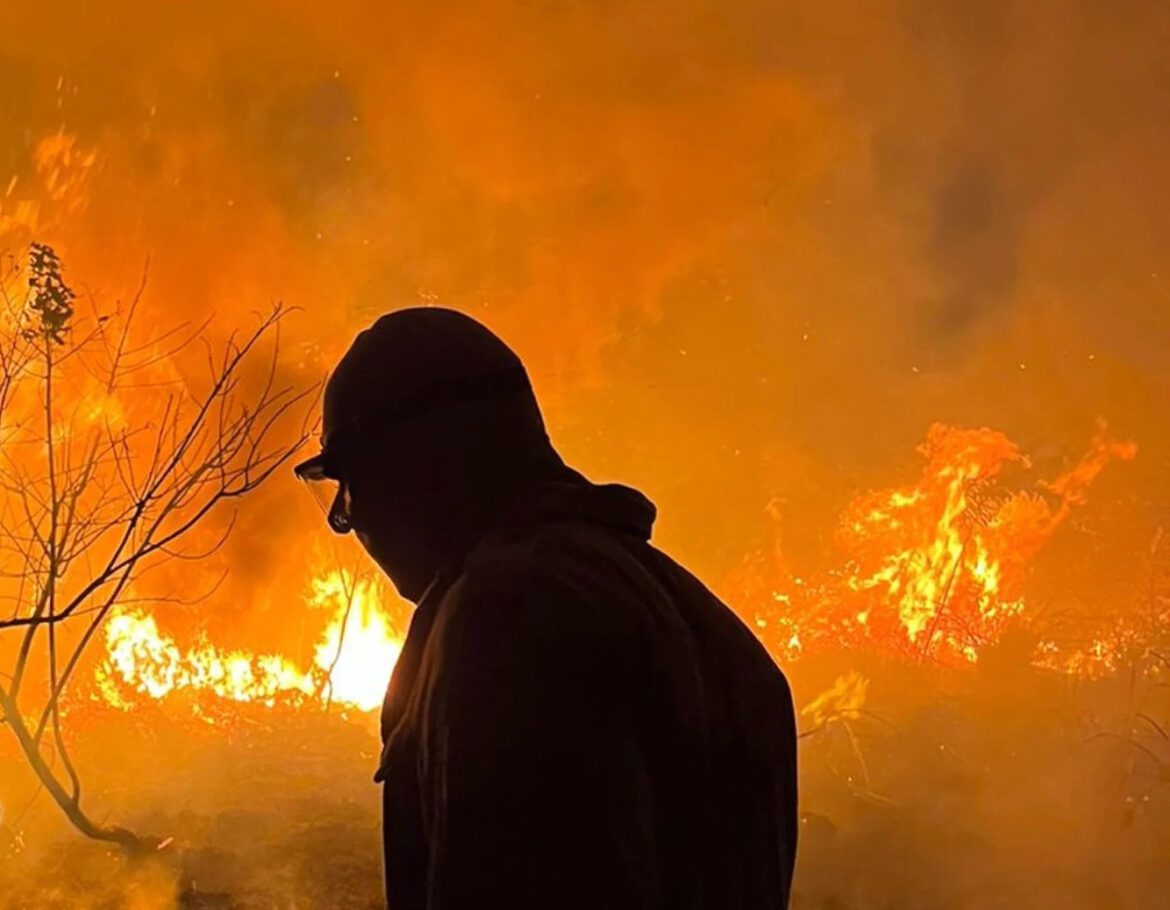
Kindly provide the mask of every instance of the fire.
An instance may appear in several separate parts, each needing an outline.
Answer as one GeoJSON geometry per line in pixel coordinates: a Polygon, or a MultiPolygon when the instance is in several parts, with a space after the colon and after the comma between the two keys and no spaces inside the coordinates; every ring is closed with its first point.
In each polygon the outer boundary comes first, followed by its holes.
{"type": "MultiPolygon", "coordinates": [[[[1085,456],[1061,476],[1016,490],[1003,480],[1009,469],[1028,470],[1031,462],[1005,434],[991,429],[963,429],[936,423],[918,451],[926,460],[920,479],[911,485],[867,493],[852,500],[838,524],[833,565],[811,581],[791,571],[782,553],[753,555],[728,579],[732,602],[754,605],[756,627],[778,654],[791,661],[815,645],[872,648],[948,663],[975,663],[982,649],[999,641],[1009,624],[1027,610],[1022,588],[1031,559],[1074,509],[1086,501],[1089,486],[1111,461],[1133,459],[1137,449],[1132,443],[1115,440],[1102,425],[1085,456]]],[[[1053,667],[1052,643],[1047,642],[1036,663],[1053,667]]],[[[1060,665],[1082,667],[1084,660],[1070,659],[1060,665]]]]}
{"type": "MultiPolygon", "coordinates": [[[[917,483],[856,496],[842,515],[836,537],[837,562],[814,578],[791,572],[780,553],[748,559],[733,577],[732,603],[751,608],[757,633],[782,659],[792,660],[821,646],[860,647],[958,665],[977,662],[982,649],[999,641],[1009,624],[1027,612],[1022,586],[1031,559],[1073,510],[1086,501],[1088,488],[1110,461],[1135,457],[1135,445],[1112,438],[1102,426],[1084,457],[1060,476],[1014,490],[1004,479],[1009,469],[1027,472],[1031,462],[1005,434],[991,429],[962,429],[936,423],[918,450],[926,462],[917,483]]],[[[282,654],[224,650],[205,640],[185,649],[160,630],[155,616],[137,609],[118,612],[105,625],[106,656],[98,672],[99,691],[108,703],[127,708],[142,697],[158,700],[181,691],[237,702],[342,704],[366,712],[378,707],[403,642],[374,582],[340,570],[312,578],[307,604],[332,614],[307,667],[282,654]]],[[[1094,638],[1085,653],[1065,651],[1046,638],[1037,645],[1035,665],[1082,675],[1115,665],[1115,651],[1130,634],[1123,630],[1094,638]]],[[[833,690],[835,701],[864,700],[864,684],[848,678],[833,690]]]]}
{"type": "Polygon", "coordinates": [[[326,696],[367,711],[380,706],[392,670],[401,651],[402,642],[395,634],[388,616],[381,607],[374,583],[367,579],[353,579],[348,573],[334,572],[322,578],[313,579],[314,602],[321,605],[332,603],[344,604],[329,626],[315,650],[316,668],[327,673],[326,696]]]}
{"type": "Polygon", "coordinates": [[[853,670],[836,679],[833,685],[815,698],[801,710],[801,715],[809,718],[815,727],[820,727],[837,720],[849,720],[858,718],[865,704],[870,681],[853,670]]]}
{"type": "Polygon", "coordinates": [[[1000,502],[979,498],[1007,464],[1027,462],[1016,447],[1004,434],[990,430],[963,430],[936,424],[918,451],[928,460],[921,479],[916,486],[875,493],[855,499],[838,534],[852,571],[842,577],[844,592],[862,597],[856,613],[860,625],[886,617],[896,618],[908,644],[928,653],[934,646],[974,661],[977,647],[1004,619],[1021,611],[1022,603],[1003,592],[1004,563],[1034,546],[1023,528],[1009,528],[1013,498],[1000,502]],[[965,635],[955,627],[980,630],[974,635],[965,635]]]}
{"type": "Polygon", "coordinates": [[[310,603],[333,610],[332,618],[314,649],[314,665],[304,669],[286,656],[221,649],[205,640],[185,649],[160,630],[155,617],[139,609],[126,609],[112,616],[105,625],[106,656],[97,672],[98,691],[109,704],[128,709],[142,696],[158,701],[180,691],[237,702],[255,702],[270,706],[280,703],[335,702],[366,712],[378,707],[401,648],[401,641],[372,581],[356,579],[348,572],[334,571],[312,580],[310,603]]]}
{"type": "Polygon", "coordinates": [[[289,661],[276,655],[256,655],[241,651],[224,651],[205,641],[185,651],[173,639],[160,631],[155,618],[139,610],[129,610],[110,617],[105,629],[107,652],[106,662],[98,670],[100,687],[110,703],[129,706],[120,692],[125,687],[154,699],[161,699],[178,690],[206,691],[216,696],[233,701],[260,701],[268,703],[293,693],[312,695],[316,689],[311,676],[299,670],[289,661]]]}

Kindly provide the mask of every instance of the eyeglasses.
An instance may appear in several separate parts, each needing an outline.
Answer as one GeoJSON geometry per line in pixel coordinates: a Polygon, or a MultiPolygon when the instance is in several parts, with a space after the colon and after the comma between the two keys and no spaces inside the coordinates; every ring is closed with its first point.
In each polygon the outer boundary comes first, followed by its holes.
{"type": "Polygon", "coordinates": [[[325,515],[331,530],[340,535],[348,534],[352,529],[351,510],[351,500],[348,487],[344,482],[329,478],[318,481],[305,481],[311,493],[325,515]]]}
{"type": "Polygon", "coordinates": [[[305,483],[325,516],[330,527],[335,533],[343,535],[352,531],[351,508],[351,497],[348,483],[336,476],[337,472],[331,469],[327,453],[323,452],[294,468],[294,474],[305,483]]]}

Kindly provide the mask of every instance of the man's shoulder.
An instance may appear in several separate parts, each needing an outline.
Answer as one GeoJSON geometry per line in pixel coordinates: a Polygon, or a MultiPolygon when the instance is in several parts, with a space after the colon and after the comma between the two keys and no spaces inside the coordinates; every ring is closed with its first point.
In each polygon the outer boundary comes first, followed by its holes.
{"type": "Polygon", "coordinates": [[[506,535],[488,538],[468,556],[457,584],[462,596],[474,596],[480,592],[521,594],[534,591],[543,594],[550,588],[561,590],[562,594],[572,593],[573,589],[589,588],[629,580],[629,566],[638,564],[638,558],[609,530],[586,523],[565,521],[548,523],[506,535]]]}
{"type": "Polygon", "coordinates": [[[640,596],[637,582],[632,580],[630,567],[637,565],[608,534],[569,523],[542,526],[525,533],[487,540],[466,559],[462,572],[446,592],[439,609],[444,638],[456,632],[483,635],[487,626],[504,629],[512,639],[532,637],[548,642],[626,636],[635,630],[640,596]]]}

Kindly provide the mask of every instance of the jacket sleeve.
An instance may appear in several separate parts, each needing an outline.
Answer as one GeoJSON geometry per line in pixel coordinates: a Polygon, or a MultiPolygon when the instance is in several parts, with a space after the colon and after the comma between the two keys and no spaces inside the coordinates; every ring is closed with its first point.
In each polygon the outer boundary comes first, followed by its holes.
{"type": "Polygon", "coordinates": [[[435,664],[430,669],[423,724],[422,793],[429,845],[428,910],[479,910],[486,907],[531,908],[641,908],[657,904],[650,787],[640,749],[629,683],[633,652],[616,610],[599,609],[584,590],[560,577],[507,567],[467,581],[439,629],[435,664]]]}

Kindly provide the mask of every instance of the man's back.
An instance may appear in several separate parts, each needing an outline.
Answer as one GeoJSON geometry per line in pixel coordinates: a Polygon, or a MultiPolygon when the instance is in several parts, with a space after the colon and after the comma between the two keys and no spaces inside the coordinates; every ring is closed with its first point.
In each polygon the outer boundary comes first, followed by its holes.
{"type": "Polygon", "coordinates": [[[783,908],[787,903],[796,839],[795,723],[787,682],[749,630],[696,579],[648,543],[654,507],[634,491],[579,482],[544,484],[471,553],[458,579],[433,591],[421,602],[387,698],[384,715],[387,887],[391,910],[478,908],[783,908]]]}

